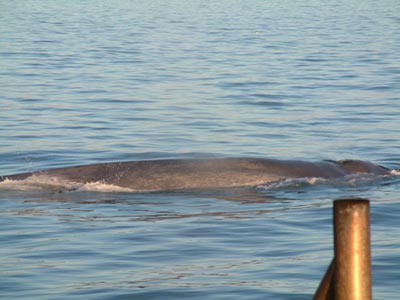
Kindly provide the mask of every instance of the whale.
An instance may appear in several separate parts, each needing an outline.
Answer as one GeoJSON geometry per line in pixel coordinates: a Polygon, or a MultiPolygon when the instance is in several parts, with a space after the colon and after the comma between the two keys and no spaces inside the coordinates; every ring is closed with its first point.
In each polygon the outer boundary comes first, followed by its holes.
{"type": "Polygon", "coordinates": [[[390,169],[367,161],[355,160],[328,160],[313,162],[294,160],[284,160],[261,158],[239,158],[230,157],[226,158],[168,159],[100,163],[48,169],[11,175],[0,176],[0,182],[9,180],[20,181],[32,178],[48,178],[71,182],[79,184],[96,183],[108,184],[138,192],[147,192],[192,189],[230,188],[234,187],[257,186],[290,178],[322,178],[327,179],[338,178],[354,174],[361,174],[386,175],[390,174],[390,169]]]}

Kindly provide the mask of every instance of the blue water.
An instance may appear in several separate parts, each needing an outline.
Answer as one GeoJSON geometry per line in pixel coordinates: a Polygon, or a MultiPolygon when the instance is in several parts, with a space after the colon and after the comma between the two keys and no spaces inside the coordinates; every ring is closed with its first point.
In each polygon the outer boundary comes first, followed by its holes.
{"type": "MultiPolygon", "coordinates": [[[[0,9],[0,175],[57,167],[111,161],[219,156],[243,156],[311,160],[355,158],[368,160],[393,168],[400,168],[400,1],[393,1],[185,1],[43,1],[1,1],[0,9]]],[[[88,190],[58,193],[53,191],[0,188],[0,299],[311,299],[332,257],[332,199],[361,196],[371,200],[374,299],[398,299],[400,273],[399,176],[334,183],[299,182],[273,188],[260,187],[219,191],[142,194],[88,190]]]]}

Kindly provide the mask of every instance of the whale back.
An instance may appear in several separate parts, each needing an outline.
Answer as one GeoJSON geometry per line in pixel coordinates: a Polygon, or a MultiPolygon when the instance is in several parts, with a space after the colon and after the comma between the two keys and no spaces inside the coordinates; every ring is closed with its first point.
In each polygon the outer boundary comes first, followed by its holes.
{"type": "Polygon", "coordinates": [[[37,179],[54,179],[83,184],[90,183],[100,183],[109,184],[137,191],[154,191],[201,188],[223,188],[243,186],[255,186],[290,178],[339,178],[350,174],[365,173],[371,173],[377,175],[387,175],[390,170],[372,163],[356,160],[309,162],[294,160],[282,160],[255,158],[213,158],[209,159],[175,159],[140,161],[105,163],[58,168],[28,173],[5,176],[0,176],[0,181],[8,180],[23,180],[32,176],[37,179]]]}
{"type": "Polygon", "coordinates": [[[371,163],[372,162],[357,160],[342,160],[337,162],[348,172],[351,173],[370,173],[378,175],[383,175],[387,174],[390,170],[382,166],[371,163]]]}

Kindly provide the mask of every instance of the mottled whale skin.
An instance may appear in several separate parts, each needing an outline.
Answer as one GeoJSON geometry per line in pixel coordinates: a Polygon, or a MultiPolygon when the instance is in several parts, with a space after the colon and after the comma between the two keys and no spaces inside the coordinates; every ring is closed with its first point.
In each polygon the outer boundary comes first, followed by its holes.
{"type": "Polygon", "coordinates": [[[0,181],[9,180],[23,180],[33,176],[55,178],[83,184],[94,182],[99,182],[142,192],[151,191],[162,191],[188,189],[215,188],[224,188],[246,186],[255,186],[289,178],[300,178],[313,177],[331,179],[359,173],[367,173],[379,175],[385,175],[390,173],[389,169],[365,161],[353,160],[309,162],[293,160],[282,160],[255,158],[209,158],[205,159],[174,159],[120,162],[102,163],[51,169],[41,171],[4,176],[0,176],[0,181]]]}

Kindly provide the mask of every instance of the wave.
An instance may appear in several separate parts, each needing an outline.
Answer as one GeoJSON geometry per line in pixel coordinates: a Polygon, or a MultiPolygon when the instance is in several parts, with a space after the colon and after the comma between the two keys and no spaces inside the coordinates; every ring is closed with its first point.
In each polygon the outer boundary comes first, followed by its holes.
{"type": "Polygon", "coordinates": [[[381,183],[391,179],[396,176],[400,176],[400,170],[392,170],[389,175],[380,175],[361,173],[357,174],[353,174],[338,178],[330,179],[323,178],[317,177],[293,178],[289,178],[282,180],[261,185],[258,188],[265,190],[277,190],[295,188],[299,188],[318,185],[324,185],[344,187],[353,187],[369,185],[378,185],[381,183]]]}

